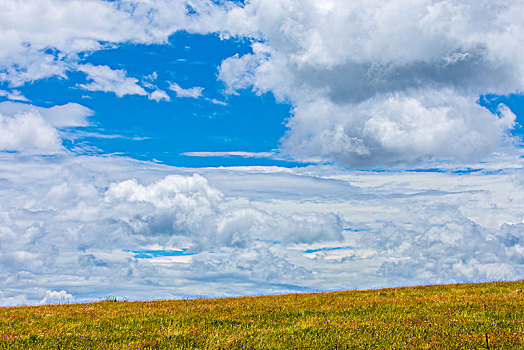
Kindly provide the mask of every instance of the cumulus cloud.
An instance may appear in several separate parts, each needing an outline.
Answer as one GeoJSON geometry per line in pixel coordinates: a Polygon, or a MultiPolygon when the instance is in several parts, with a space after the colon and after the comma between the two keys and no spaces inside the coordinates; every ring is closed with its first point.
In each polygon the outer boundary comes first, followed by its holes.
{"type": "MultiPolygon", "coordinates": [[[[452,221],[447,221],[431,225],[422,229],[410,230],[396,226],[385,226],[385,238],[377,247],[382,253],[387,250],[386,256],[390,256],[391,260],[383,263],[378,271],[391,281],[400,279],[407,282],[412,278],[427,283],[441,283],[458,281],[511,279],[520,270],[519,265],[523,264],[519,253],[522,248],[521,244],[523,231],[521,225],[503,225],[496,233],[490,232],[483,227],[470,220],[462,218],[456,218],[452,221]]],[[[367,239],[363,238],[363,245],[373,245],[367,239]]]]}
{"type": "MultiPolygon", "coordinates": [[[[473,159],[490,154],[511,143],[507,136],[511,123],[498,121],[503,113],[490,114],[477,105],[478,96],[486,93],[509,94],[524,90],[524,66],[519,58],[523,50],[517,39],[524,30],[517,14],[523,12],[522,2],[457,1],[425,0],[415,4],[394,0],[386,2],[355,1],[350,4],[341,0],[320,1],[300,0],[254,0],[242,5],[235,2],[185,1],[69,1],[49,0],[36,2],[27,0],[22,2],[5,1],[0,11],[6,18],[1,20],[5,35],[0,40],[4,49],[0,58],[0,78],[14,86],[53,75],[65,77],[68,70],[79,70],[86,73],[91,82],[79,85],[88,90],[113,92],[118,96],[133,94],[144,95],[155,101],[168,100],[169,96],[162,90],[146,91],[136,78],[128,77],[123,70],[113,70],[106,66],[78,65],[78,53],[95,51],[107,45],[131,42],[148,44],[165,42],[172,33],[181,30],[197,33],[219,32],[222,37],[235,36],[253,38],[252,53],[228,58],[221,64],[219,76],[226,84],[226,91],[233,93],[240,89],[251,88],[260,93],[271,92],[279,99],[291,102],[294,107],[282,145],[283,153],[298,159],[332,160],[353,166],[391,163],[429,158],[442,159],[473,159]],[[442,125],[428,131],[426,127],[428,119],[442,125]],[[450,144],[456,144],[460,152],[450,155],[450,144]],[[420,139],[426,136],[427,140],[422,145],[420,139]],[[494,126],[495,134],[487,133],[494,126]],[[478,141],[487,138],[486,145],[478,141]]],[[[201,87],[183,88],[174,82],[171,87],[178,97],[199,98],[203,93],[201,87]]]]}
{"type": "Polygon", "coordinates": [[[342,239],[342,221],[336,214],[322,215],[313,212],[306,215],[286,215],[257,209],[246,203],[240,205],[222,200],[222,194],[208,185],[207,180],[199,175],[195,174],[191,177],[176,175],[171,175],[159,181],[146,186],[140,184],[135,180],[127,180],[123,182],[111,184],[105,195],[105,201],[113,204],[117,210],[121,211],[122,219],[137,234],[161,235],[182,240],[191,243],[190,247],[192,251],[200,251],[218,246],[247,248],[255,239],[277,241],[285,244],[294,243],[309,243],[319,241],[334,241],[342,239]],[[129,203],[140,203],[137,205],[129,205],[129,203]],[[139,204],[148,203],[153,206],[139,204]]]}
{"type": "Polygon", "coordinates": [[[169,89],[175,92],[177,97],[183,97],[196,98],[194,99],[201,97],[202,95],[203,88],[201,87],[194,87],[186,89],[185,89],[181,87],[177,84],[175,83],[171,83],[169,87],[169,89]]]}
{"type": "Polygon", "coordinates": [[[226,11],[213,3],[204,0],[190,1],[171,1],[163,0],[152,2],[129,0],[114,2],[98,0],[72,0],[68,1],[58,0],[26,0],[22,1],[8,0],[0,3],[0,21],[1,25],[0,44],[3,49],[0,55],[0,80],[5,81],[14,86],[19,86],[25,83],[52,76],[66,77],[67,71],[76,69],[79,53],[96,51],[109,45],[129,42],[150,44],[166,42],[169,35],[179,30],[188,30],[194,32],[209,32],[215,31],[226,11]],[[190,6],[197,15],[187,13],[190,6]]]}
{"type": "Polygon", "coordinates": [[[61,129],[70,128],[84,127],[89,125],[87,118],[93,114],[93,111],[85,107],[75,103],[71,103],[47,108],[34,106],[29,104],[8,101],[0,103],[0,150],[5,151],[15,151],[23,153],[38,154],[54,154],[63,153],[65,150],[62,145],[62,140],[65,136],[62,134],[61,129]]]}
{"type": "Polygon", "coordinates": [[[284,152],[303,159],[334,159],[344,164],[361,165],[385,164],[406,161],[415,161],[434,157],[466,161],[470,159],[478,159],[499,149],[508,132],[515,124],[516,116],[504,105],[499,106],[499,116],[476,104],[476,97],[458,95],[452,90],[422,90],[391,94],[383,96],[371,98],[357,104],[339,105],[327,99],[318,100],[298,105],[294,110],[294,117],[287,125],[292,129],[283,140],[282,147],[284,152]]]}
{"type": "Polygon", "coordinates": [[[231,91],[247,88],[260,92],[271,92],[281,99],[290,101],[295,107],[282,148],[296,158],[333,159],[348,165],[381,164],[430,157],[441,159],[450,158],[450,145],[456,145],[459,158],[473,158],[490,154],[505,144],[507,131],[512,125],[509,117],[499,122],[500,116],[481,109],[476,102],[479,96],[487,93],[508,94],[523,91],[524,66],[516,53],[523,51],[515,40],[524,27],[515,15],[524,9],[522,2],[506,2],[494,4],[490,2],[424,0],[415,4],[402,1],[374,2],[364,1],[329,1],[255,0],[228,12],[228,28],[232,34],[255,38],[253,53],[229,58],[221,64],[220,77],[231,91]],[[426,128],[431,120],[435,128],[426,128]],[[481,138],[488,140],[482,145],[481,138]]]}
{"type": "MultiPolygon", "coordinates": [[[[0,78],[14,86],[53,75],[65,77],[67,71],[81,70],[92,82],[79,85],[88,90],[113,92],[118,96],[138,94],[157,101],[168,100],[169,96],[163,90],[146,91],[147,84],[106,66],[80,65],[77,54],[97,50],[111,44],[128,43],[164,43],[171,34],[179,30],[200,33],[218,32],[222,37],[235,36],[253,39],[252,53],[228,58],[220,66],[219,75],[229,93],[248,88],[260,93],[269,92],[294,106],[286,134],[282,140],[282,153],[293,158],[337,162],[352,166],[385,164],[423,159],[476,159],[500,150],[513,142],[507,136],[512,126],[507,107],[492,115],[478,106],[477,100],[483,93],[509,94],[524,90],[524,66],[519,58],[523,50],[518,40],[524,28],[517,14],[523,12],[522,2],[457,1],[425,0],[415,4],[394,0],[386,2],[353,1],[267,0],[254,0],[242,5],[235,2],[185,1],[71,1],[47,0],[38,2],[28,0],[21,2],[4,1],[0,12],[6,17],[2,22],[4,36],[0,40],[4,49],[0,58],[0,78]],[[428,120],[433,120],[438,127],[427,129],[428,120]],[[455,143],[458,155],[449,150],[455,143]],[[486,145],[479,142],[486,137],[486,145]]],[[[174,82],[171,87],[178,97],[200,98],[202,87],[183,88],[174,82]]]]}
{"type": "Polygon", "coordinates": [[[138,79],[127,76],[127,72],[124,70],[114,70],[107,66],[96,66],[89,64],[78,66],[78,70],[87,74],[87,79],[91,81],[87,84],[80,84],[79,86],[85,90],[94,91],[112,92],[119,97],[127,95],[147,95],[147,93],[141,85],[137,84],[138,79]]]}
{"type": "Polygon", "coordinates": [[[255,282],[263,285],[267,285],[273,283],[277,285],[284,285],[288,284],[288,288],[292,289],[294,287],[300,289],[299,285],[312,276],[312,272],[303,267],[294,264],[277,252],[273,252],[269,245],[259,244],[250,250],[236,248],[226,253],[218,254],[213,253],[203,254],[195,258],[190,267],[192,272],[200,279],[211,279],[217,281],[224,279],[229,279],[233,276],[238,279],[244,280],[246,284],[255,282]]]}
{"type": "Polygon", "coordinates": [[[42,116],[51,126],[58,128],[83,127],[90,125],[87,118],[93,115],[94,112],[90,109],[76,103],[68,103],[64,105],[59,105],[47,108],[34,106],[29,104],[10,102],[2,102],[0,105],[0,113],[4,115],[13,116],[19,113],[25,113],[33,111],[42,116]]]}
{"type": "Polygon", "coordinates": [[[0,11],[2,18],[3,34],[0,39],[4,48],[0,57],[0,61],[4,69],[1,75],[1,79],[9,82],[13,85],[21,85],[26,82],[54,75],[64,76],[75,53],[81,51],[97,49],[101,46],[99,41],[125,40],[132,33],[137,34],[129,17],[118,11],[112,5],[98,1],[4,1],[0,6],[0,11]],[[56,55],[48,48],[54,48],[58,51],[56,55]],[[123,29],[117,30],[116,23],[123,29]]]}
{"type": "Polygon", "coordinates": [[[113,157],[64,156],[47,158],[4,153],[0,155],[0,252],[0,278],[3,282],[1,301],[8,304],[50,302],[51,291],[67,291],[59,295],[73,295],[75,301],[98,300],[108,295],[132,299],[146,299],[203,295],[216,296],[373,287],[411,284],[524,278],[522,220],[524,192],[518,176],[522,171],[522,159],[509,159],[501,163],[485,163],[485,168],[470,174],[453,169],[379,172],[341,171],[335,168],[311,167],[302,169],[224,168],[186,169],[113,157]],[[176,252],[182,259],[144,258],[140,251],[176,252]]]}
{"type": "Polygon", "coordinates": [[[169,96],[166,92],[162,90],[157,89],[155,90],[149,94],[149,99],[154,100],[158,102],[162,100],[169,101],[170,101],[170,97],[169,96]]]}
{"type": "Polygon", "coordinates": [[[17,306],[26,305],[28,302],[27,297],[25,294],[21,294],[8,297],[4,297],[2,292],[0,290],[0,306],[17,306]]]}
{"type": "MultiPolygon", "coordinates": [[[[256,262],[256,268],[261,274],[248,289],[254,294],[260,286],[277,284],[279,274],[287,277],[303,275],[306,269],[290,262],[282,251],[274,250],[272,255],[265,256],[273,241],[285,247],[298,243],[337,241],[342,239],[342,219],[335,213],[317,213],[306,210],[290,213],[259,208],[247,198],[226,197],[203,177],[181,169],[115,158],[67,156],[51,159],[35,157],[18,158],[13,154],[4,154],[0,162],[2,177],[0,192],[8,198],[0,204],[0,219],[1,279],[5,280],[10,292],[4,297],[9,298],[25,290],[31,303],[44,299],[46,290],[66,290],[78,300],[96,300],[106,295],[119,295],[137,298],[160,297],[163,290],[170,295],[196,295],[194,283],[189,287],[172,284],[173,279],[189,281],[195,277],[183,265],[190,264],[190,271],[198,271],[206,255],[211,259],[206,265],[205,279],[219,278],[225,273],[211,268],[215,261],[237,258],[237,263],[229,268],[229,272],[235,271],[235,284],[243,285],[247,266],[256,262]],[[136,258],[132,252],[148,249],[186,249],[194,255],[180,263],[136,258]],[[152,295],[147,285],[156,285],[160,288],[152,295]],[[261,256],[250,261],[243,261],[254,254],[261,256]],[[131,174],[138,180],[128,179],[131,174]]],[[[212,283],[201,289],[208,295],[218,295],[220,291],[212,288],[212,283]]]]}
{"type": "Polygon", "coordinates": [[[20,91],[16,90],[7,91],[5,90],[0,90],[0,96],[2,96],[6,97],[10,100],[17,101],[28,101],[28,100],[20,91]]]}
{"type": "Polygon", "coordinates": [[[54,154],[59,153],[63,150],[57,130],[52,126],[35,111],[31,111],[24,113],[20,113],[13,116],[5,116],[0,114],[0,150],[9,151],[18,151],[26,153],[54,154]]]}
{"type": "Polygon", "coordinates": [[[69,302],[75,301],[72,295],[68,293],[64,290],[58,291],[54,291],[48,290],[45,295],[44,297],[40,302],[40,304],[53,304],[69,302]]]}
{"type": "Polygon", "coordinates": [[[220,199],[221,193],[207,185],[207,181],[201,176],[195,174],[191,177],[186,177],[178,175],[171,175],[160,181],[146,186],[138,184],[136,180],[129,180],[111,185],[106,194],[106,200],[119,199],[123,199],[132,202],[148,202],[153,204],[157,207],[164,208],[180,205],[187,206],[189,205],[195,208],[203,206],[208,207],[216,207],[217,203],[220,199]]]}

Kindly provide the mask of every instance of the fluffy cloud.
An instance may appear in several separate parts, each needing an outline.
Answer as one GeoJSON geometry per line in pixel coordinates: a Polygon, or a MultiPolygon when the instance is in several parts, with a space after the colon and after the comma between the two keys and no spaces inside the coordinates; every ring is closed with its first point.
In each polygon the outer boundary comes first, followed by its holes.
{"type": "Polygon", "coordinates": [[[84,127],[89,125],[88,117],[92,116],[94,112],[88,108],[76,103],[70,103],[63,105],[59,105],[47,108],[34,106],[29,104],[10,102],[0,102],[0,113],[4,115],[13,116],[20,113],[35,112],[42,116],[46,121],[48,123],[54,127],[59,128],[84,127]]]}
{"type": "Polygon", "coordinates": [[[484,164],[485,168],[470,174],[454,169],[378,172],[340,171],[335,168],[315,167],[300,169],[261,168],[201,169],[183,169],[113,157],[64,156],[49,158],[4,153],[0,155],[0,235],[0,278],[4,283],[0,301],[5,304],[40,303],[52,291],[64,291],[67,300],[99,300],[109,295],[132,299],[166,298],[203,295],[216,296],[373,287],[427,283],[506,279],[518,279],[524,276],[522,257],[524,242],[522,220],[524,192],[518,176],[522,171],[522,159],[484,164]]]}
{"type": "MultiPolygon", "coordinates": [[[[127,76],[127,72],[122,69],[114,70],[107,66],[96,66],[89,64],[76,66],[76,70],[86,73],[89,83],[85,84],[80,84],[77,86],[89,91],[98,91],[111,92],[120,97],[127,95],[147,95],[149,99],[159,102],[163,100],[170,101],[169,95],[164,91],[158,88],[153,82],[157,77],[156,72],[150,75],[145,77],[142,82],[135,78],[127,76]]],[[[172,83],[170,89],[176,92],[178,97],[189,97],[198,98],[201,94],[202,88],[194,88],[185,90],[176,85],[174,88],[172,83]]]]}
{"type": "Polygon", "coordinates": [[[170,35],[178,30],[207,33],[215,31],[225,13],[224,9],[211,2],[203,0],[191,1],[170,1],[166,0],[152,1],[121,0],[116,2],[97,0],[25,0],[21,1],[7,0],[0,3],[0,45],[3,49],[0,55],[0,81],[4,81],[13,86],[19,86],[25,83],[52,76],[65,77],[68,70],[76,70],[79,53],[96,51],[109,45],[129,42],[150,44],[155,43],[164,43],[170,35]]]}
{"type": "Polygon", "coordinates": [[[361,165],[385,164],[406,161],[413,161],[435,157],[459,160],[477,159],[500,149],[502,142],[507,138],[506,134],[514,125],[516,117],[506,106],[499,106],[499,116],[476,104],[476,97],[458,95],[452,90],[434,90],[430,89],[391,94],[368,99],[358,104],[341,105],[325,99],[299,104],[294,110],[294,117],[287,125],[292,129],[283,140],[282,147],[283,151],[302,159],[334,159],[344,164],[361,165]]]}
{"type": "Polygon", "coordinates": [[[177,97],[183,97],[198,98],[202,96],[203,87],[194,87],[187,89],[185,89],[181,87],[177,84],[175,83],[171,83],[169,89],[175,92],[177,97]]]}
{"type": "MultiPolygon", "coordinates": [[[[146,91],[138,80],[106,66],[79,65],[78,53],[96,51],[108,45],[124,43],[164,43],[171,34],[179,30],[200,33],[218,32],[224,37],[235,36],[253,39],[252,53],[227,59],[221,64],[219,76],[226,84],[226,91],[233,93],[240,89],[251,88],[260,93],[271,92],[279,99],[291,102],[294,106],[286,134],[282,140],[282,154],[298,159],[333,161],[352,166],[410,162],[422,159],[475,159],[499,151],[512,143],[507,136],[512,127],[510,111],[503,107],[493,114],[479,107],[476,99],[486,93],[509,94],[524,90],[524,66],[519,58],[523,50],[517,38],[524,32],[524,27],[517,15],[524,7],[521,1],[489,2],[426,0],[414,4],[399,0],[383,2],[328,0],[324,1],[296,0],[254,0],[241,5],[236,2],[186,1],[100,1],[27,0],[20,2],[7,1],[0,5],[3,51],[0,55],[0,78],[14,86],[50,76],[66,76],[67,71],[81,70],[92,82],[80,85],[88,90],[113,92],[118,96],[133,94],[143,95],[157,101],[170,99],[163,90],[146,91]],[[431,120],[437,128],[428,128],[431,120]],[[459,151],[453,153],[451,144],[459,151]]],[[[174,83],[171,87],[178,97],[200,98],[203,90],[197,86],[187,90],[174,83]]]]}
{"type": "MultiPolygon", "coordinates": [[[[173,278],[191,280],[184,263],[156,262],[135,258],[132,252],[150,249],[189,249],[188,253],[196,253],[194,271],[207,267],[206,278],[222,275],[221,271],[211,269],[215,261],[236,258],[238,263],[227,268],[229,272],[236,271],[235,283],[243,284],[247,265],[255,263],[261,274],[250,290],[254,292],[261,283],[277,283],[279,273],[290,278],[303,269],[289,262],[284,254],[269,255],[264,251],[277,240],[284,246],[297,243],[336,241],[342,240],[342,219],[335,213],[324,214],[304,211],[287,214],[258,208],[247,199],[226,198],[203,177],[178,169],[144,163],[137,168],[138,162],[113,158],[66,156],[52,160],[36,157],[18,158],[13,154],[4,154],[1,163],[3,177],[0,186],[0,192],[9,198],[0,205],[0,221],[1,277],[10,288],[9,298],[22,291],[22,285],[32,285],[25,291],[30,302],[42,300],[48,290],[66,290],[77,300],[95,299],[114,294],[137,298],[154,297],[142,285],[162,285],[156,292],[168,291],[172,297],[175,288],[181,296],[185,294],[185,287],[176,287],[171,284],[173,278]],[[260,255],[249,262],[244,260],[254,254],[260,255]],[[127,179],[131,173],[142,180],[127,179]],[[267,282],[263,276],[272,276],[267,282]]],[[[211,283],[205,293],[217,296],[218,290],[212,290],[211,283]]]]}
{"type": "Polygon", "coordinates": [[[244,280],[247,285],[251,283],[264,286],[264,289],[274,288],[283,290],[297,288],[294,290],[300,290],[300,284],[305,282],[308,278],[312,278],[312,272],[301,266],[292,263],[276,249],[272,249],[268,244],[259,244],[249,250],[237,248],[220,254],[211,253],[198,256],[194,259],[190,267],[192,272],[200,279],[208,279],[218,281],[222,279],[229,279],[232,277],[239,280],[244,280]],[[277,286],[270,286],[274,284],[277,286]]]}
{"type": "Polygon", "coordinates": [[[17,90],[8,91],[4,90],[0,90],[0,96],[2,96],[6,97],[10,100],[17,101],[28,101],[28,99],[24,96],[23,96],[21,92],[17,90]]]}
{"type": "Polygon", "coordinates": [[[0,40],[4,48],[0,57],[0,61],[4,69],[1,76],[2,80],[8,81],[13,85],[20,85],[27,81],[32,81],[53,75],[64,75],[76,53],[82,51],[97,49],[101,46],[100,41],[112,42],[129,39],[140,34],[134,26],[132,21],[126,13],[118,11],[114,5],[106,2],[96,1],[31,1],[4,1],[0,6],[2,33],[0,40]]]}
{"type": "Polygon", "coordinates": [[[72,295],[68,293],[64,290],[58,291],[52,291],[48,290],[45,295],[43,299],[41,300],[40,304],[51,304],[69,302],[75,301],[72,295]]]}
{"type": "Polygon", "coordinates": [[[519,58],[523,48],[514,40],[524,32],[522,23],[515,14],[523,11],[523,2],[506,1],[495,5],[491,2],[423,0],[415,4],[404,1],[331,1],[255,0],[229,12],[228,28],[232,34],[256,38],[252,54],[232,57],[222,63],[220,75],[231,91],[250,87],[259,92],[273,92],[278,98],[291,101],[295,107],[283,145],[285,151],[297,158],[334,159],[344,164],[355,165],[410,161],[426,157],[446,159],[455,156],[451,149],[454,144],[461,158],[474,158],[500,149],[506,142],[506,131],[512,127],[511,116],[504,118],[484,110],[475,103],[479,95],[487,93],[507,94],[522,91],[524,84],[524,66],[519,58]]]}
{"type": "Polygon", "coordinates": [[[90,125],[87,119],[94,112],[85,107],[75,103],[71,103],[60,106],[54,106],[49,108],[37,107],[28,104],[11,102],[2,102],[0,105],[0,150],[5,151],[15,151],[24,153],[39,154],[55,154],[62,153],[66,150],[62,146],[62,137],[60,129],[82,127],[90,125]]]}
{"type": "MultiPolygon", "coordinates": [[[[523,235],[522,224],[517,225],[505,224],[495,232],[491,232],[471,220],[465,219],[455,219],[451,221],[446,221],[426,227],[408,230],[394,225],[384,227],[385,235],[384,240],[376,246],[382,254],[390,257],[390,261],[385,261],[380,267],[379,272],[391,281],[405,281],[408,285],[412,279],[426,283],[442,283],[456,281],[511,279],[522,272],[521,266],[522,260],[520,253],[523,247],[522,242],[523,235]]],[[[372,245],[373,240],[363,238],[362,245],[372,245]]]]}
{"type": "Polygon", "coordinates": [[[169,96],[165,91],[157,89],[158,90],[155,90],[151,93],[149,95],[149,99],[154,100],[158,102],[162,100],[169,101],[170,101],[170,97],[169,96]]]}
{"type": "Polygon", "coordinates": [[[336,241],[342,239],[342,221],[337,215],[312,213],[305,215],[285,215],[258,209],[245,202],[241,204],[222,200],[222,193],[209,186],[206,179],[196,174],[190,177],[177,175],[171,175],[159,181],[146,186],[140,184],[135,180],[127,180],[123,182],[111,184],[105,195],[105,201],[112,204],[116,210],[120,211],[122,220],[137,234],[154,235],[163,235],[168,239],[177,239],[185,244],[190,243],[189,247],[191,251],[200,251],[217,247],[249,247],[256,240],[267,240],[280,242],[284,244],[297,243],[309,243],[321,241],[336,241]],[[143,205],[147,203],[153,206],[143,205]]]}
{"type": "Polygon", "coordinates": [[[28,303],[27,296],[24,294],[20,294],[9,297],[3,297],[3,294],[0,290],[0,306],[14,306],[25,305],[28,303]]]}
{"type": "Polygon", "coordinates": [[[126,95],[147,95],[147,93],[142,86],[137,84],[138,80],[139,79],[128,77],[124,70],[114,70],[107,66],[95,66],[89,64],[78,66],[78,70],[87,74],[87,79],[92,81],[87,84],[80,84],[79,86],[84,89],[91,91],[96,91],[113,92],[119,97],[126,95]]]}
{"type": "MultiPolygon", "coordinates": [[[[385,2],[356,1],[349,4],[344,1],[328,1],[256,0],[248,3],[245,7],[233,9],[229,15],[231,31],[243,35],[251,35],[265,40],[264,51],[271,55],[277,55],[257,68],[256,78],[272,77],[277,68],[291,80],[280,91],[295,98],[288,85],[303,84],[316,89],[323,87],[334,101],[342,102],[368,98],[377,93],[396,91],[414,87],[455,85],[459,88],[483,93],[488,92],[499,93],[512,92],[522,87],[522,62],[508,52],[519,52],[523,50],[513,38],[524,27],[514,14],[519,12],[524,5],[520,2],[508,1],[494,5],[490,2],[424,0],[415,4],[396,0],[385,2]]],[[[262,86],[263,81],[257,81],[255,87],[262,86]]],[[[263,49],[257,49],[254,54],[259,54],[263,49]]],[[[271,89],[279,90],[274,84],[271,89]]]]}
{"type": "Polygon", "coordinates": [[[61,140],[56,129],[50,125],[36,112],[19,113],[11,117],[0,114],[0,150],[15,151],[20,151],[26,153],[52,154],[59,153],[63,150],[61,144],[61,140]]]}

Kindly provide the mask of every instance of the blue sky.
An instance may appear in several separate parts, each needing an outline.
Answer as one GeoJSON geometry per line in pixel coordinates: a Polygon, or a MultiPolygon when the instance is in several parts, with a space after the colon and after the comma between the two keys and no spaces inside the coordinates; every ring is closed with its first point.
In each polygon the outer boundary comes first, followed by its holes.
{"type": "MultiPolygon", "coordinates": [[[[85,136],[74,140],[82,145],[97,148],[96,154],[116,153],[142,160],[155,161],[175,166],[194,167],[248,165],[270,165],[292,167],[312,164],[307,162],[295,162],[289,157],[221,156],[191,156],[184,153],[207,152],[226,152],[267,153],[276,152],[286,131],[286,123],[291,117],[293,105],[290,100],[276,100],[271,92],[257,92],[249,87],[229,94],[226,85],[218,78],[221,62],[232,56],[252,54],[251,40],[240,38],[223,39],[217,34],[193,34],[184,31],[171,34],[165,44],[146,45],[128,43],[94,52],[80,52],[81,63],[109,67],[114,70],[125,70],[128,76],[140,78],[167,92],[170,100],[164,99],[157,101],[138,95],[118,96],[114,93],[102,91],[87,91],[79,86],[87,81],[87,74],[79,72],[66,72],[65,77],[51,77],[23,85],[17,89],[36,106],[47,107],[69,103],[77,103],[91,109],[94,113],[89,119],[90,126],[83,129],[86,133],[105,135],[106,137],[85,136]],[[187,97],[176,98],[176,92],[168,90],[172,81],[186,89],[202,87],[202,95],[197,98],[187,97]]],[[[523,136],[522,121],[524,110],[524,97],[518,94],[500,95],[488,94],[479,96],[478,103],[496,114],[499,104],[507,105],[516,116],[516,125],[508,132],[517,137],[523,136]]],[[[64,145],[72,150],[75,144],[65,139],[64,145]]],[[[0,102],[9,100],[8,96],[2,96],[0,102]]],[[[9,84],[4,82],[4,88],[9,89],[9,84]]]]}
{"type": "Polygon", "coordinates": [[[412,4],[395,0],[380,2],[332,0],[171,1],[101,0],[9,0],[0,4],[0,180],[0,284],[0,305],[99,300],[109,295],[130,299],[228,296],[523,278],[524,220],[523,130],[524,116],[524,50],[519,39],[524,33],[521,2],[506,2],[495,8],[491,2],[425,0],[412,4]]]}
{"type": "MultiPolygon", "coordinates": [[[[156,73],[155,84],[162,90],[169,91],[170,82],[175,82],[184,88],[203,87],[202,97],[196,98],[187,97],[176,98],[176,93],[170,92],[171,100],[154,101],[142,96],[128,95],[119,97],[112,93],[84,90],[78,86],[86,82],[86,73],[68,72],[66,77],[52,77],[26,85],[17,89],[36,106],[46,107],[74,102],[89,108],[95,112],[89,119],[91,126],[83,130],[87,132],[124,136],[120,138],[107,138],[87,137],[80,140],[86,145],[98,148],[100,153],[120,153],[137,159],[162,162],[171,165],[192,167],[230,165],[277,165],[294,166],[300,163],[256,158],[234,157],[192,157],[181,155],[186,152],[225,152],[229,151],[270,152],[278,148],[279,142],[285,131],[285,126],[291,107],[289,103],[277,102],[271,93],[258,94],[248,89],[236,95],[226,94],[224,84],[217,79],[218,69],[222,61],[231,56],[251,53],[250,41],[238,39],[221,40],[217,34],[200,35],[178,32],[170,36],[166,44],[160,45],[126,44],[92,53],[80,53],[82,63],[108,66],[113,69],[124,69],[130,77],[146,77],[156,73]]],[[[74,145],[66,142],[65,146],[71,149],[74,145]]]]}

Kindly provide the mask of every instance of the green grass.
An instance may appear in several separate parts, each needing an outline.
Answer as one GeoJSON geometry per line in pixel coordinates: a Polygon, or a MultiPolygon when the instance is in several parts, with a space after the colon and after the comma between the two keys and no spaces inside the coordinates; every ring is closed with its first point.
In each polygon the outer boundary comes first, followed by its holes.
{"type": "Polygon", "coordinates": [[[98,303],[5,308],[0,308],[0,348],[41,349],[107,349],[135,349],[140,348],[163,349],[263,349],[486,349],[488,344],[490,349],[524,349],[524,281],[477,284],[446,285],[385,289],[379,290],[231,298],[141,302],[102,302],[98,303]]]}

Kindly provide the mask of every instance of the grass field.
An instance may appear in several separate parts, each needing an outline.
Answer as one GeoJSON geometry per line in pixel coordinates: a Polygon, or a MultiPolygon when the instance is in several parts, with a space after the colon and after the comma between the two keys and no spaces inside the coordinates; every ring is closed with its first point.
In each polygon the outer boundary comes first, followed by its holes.
{"type": "Polygon", "coordinates": [[[107,301],[98,303],[5,308],[0,308],[0,348],[41,349],[106,349],[133,349],[140,348],[163,349],[263,349],[494,349],[524,349],[524,281],[478,284],[446,285],[385,289],[379,290],[231,298],[141,302],[117,302],[107,301]]]}

